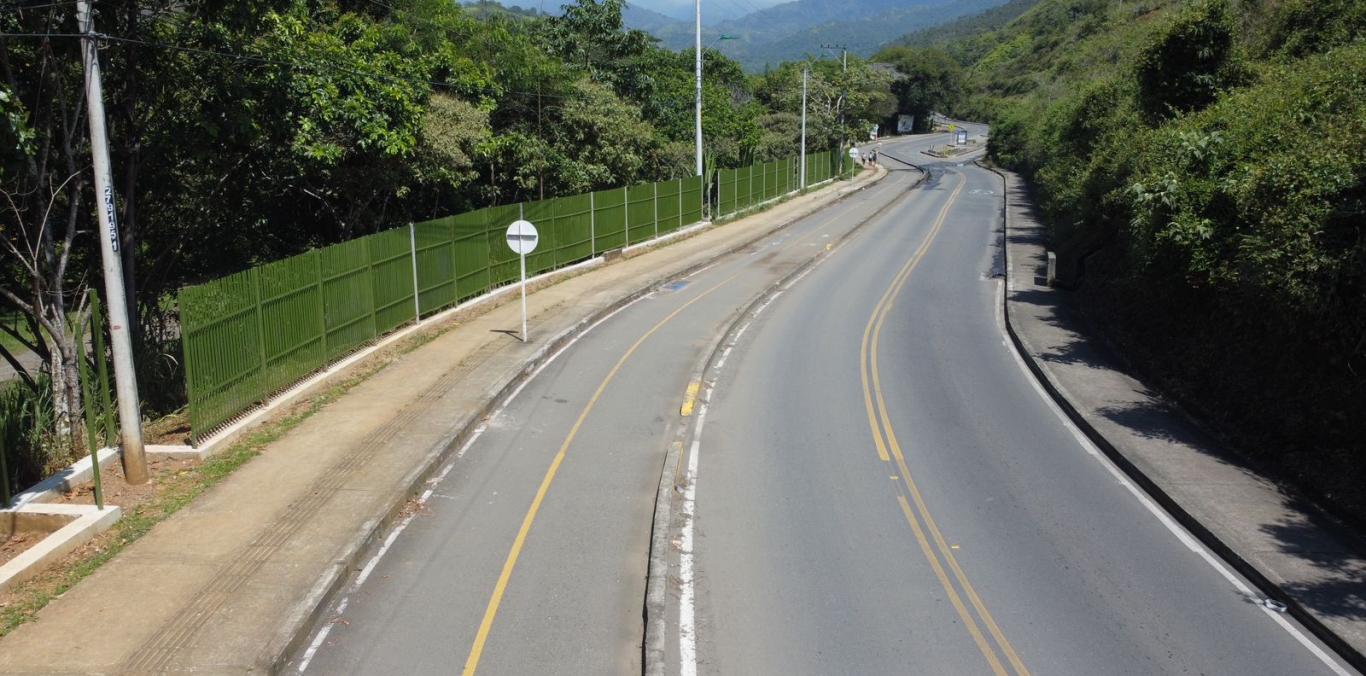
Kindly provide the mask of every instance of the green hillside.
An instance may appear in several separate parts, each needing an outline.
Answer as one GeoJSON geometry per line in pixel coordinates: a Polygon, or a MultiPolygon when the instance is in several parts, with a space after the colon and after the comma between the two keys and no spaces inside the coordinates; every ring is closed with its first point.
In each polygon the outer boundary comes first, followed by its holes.
{"type": "Polygon", "coordinates": [[[1040,0],[1011,0],[1006,3],[982,12],[960,17],[945,24],[908,33],[888,44],[889,47],[936,48],[949,51],[950,55],[965,66],[973,63],[994,46],[994,32],[1020,16],[1036,5],[1040,0]]]}
{"type": "Polygon", "coordinates": [[[1076,287],[1088,313],[1139,367],[1219,430],[1237,430],[1233,442],[1258,459],[1279,467],[1352,515],[1366,517],[1366,232],[1366,3],[1349,0],[1233,0],[1171,1],[1044,0],[1007,26],[963,39],[975,49],[989,45],[967,68],[967,95],[954,112],[993,121],[990,156],[1030,178],[1051,231],[1064,281],[1076,287]]]}

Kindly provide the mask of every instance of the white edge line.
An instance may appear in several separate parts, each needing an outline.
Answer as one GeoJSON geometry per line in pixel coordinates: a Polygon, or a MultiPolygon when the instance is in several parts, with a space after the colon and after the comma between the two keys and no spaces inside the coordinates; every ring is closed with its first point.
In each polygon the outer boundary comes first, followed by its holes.
{"type": "MultiPolygon", "coordinates": [[[[1052,397],[1047,394],[1033,372],[1028,368],[1019,352],[1010,343],[1001,318],[998,324],[1007,342],[1007,349],[1037,394],[1053,412],[1086,452],[1094,458],[1179,540],[1223,577],[1241,594],[1254,598],[1260,596],[1191,535],[1145,493],[1135,486],[1109,458],[1099,451],[1095,445],[1071,420],[1052,397]]],[[[1259,605],[1260,610],[1272,619],[1338,676],[1351,676],[1350,672],[1341,667],[1336,660],[1278,612],[1259,605]]],[[[1003,297],[1004,282],[998,281],[998,297],[1003,297]]],[[[1007,310],[1003,302],[997,305],[1000,316],[1007,310]]]]}
{"type": "MultiPolygon", "coordinates": [[[[695,609],[695,580],[693,555],[694,543],[695,503],[697,471],[701,440],[708,404],[705,400],[698,408],[695,430],[689,453],[682,509],[683,524],[680,539],[680,559],[679,648],[681,676],[697,676],[697,651],[695,609]]],[[[707,399],[712,388],[708,388],[707,399]]]]}

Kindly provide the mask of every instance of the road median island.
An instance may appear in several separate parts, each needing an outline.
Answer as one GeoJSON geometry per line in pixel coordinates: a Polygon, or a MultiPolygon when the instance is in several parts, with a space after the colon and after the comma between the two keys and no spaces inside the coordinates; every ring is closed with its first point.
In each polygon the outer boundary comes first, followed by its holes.
{"type": "Polygon", "coordinates": [[[1307,500],[1269,478],[1248,461],[1220,445],[1195,422],[1129,374],[1103,345],[1087,335],[1086,323],[1065,294],[1046,284],[1046,231],[1033,210],[1024,181],[1014,173],[991,168],[1003,177],[1005,192],[1005,247],[1007,286],[1004,296],[1005,327],[1017,351],[1044,389],[1074,423],[1105,454],[1169,514],[1258,589],[1248,600],[1275,608],[1280,604],[1316,637],[1359,671],[1366,668],[1366,541],[1307,500]]]}
{"type": "Polygon", "coordinates": [[[665,282],[711,264],[715,260],[883,178],[880,170],[788,200],[765,212],[715,228],[703,228],[658,250],[640,251],[537,290],[528,297],[532,335],[546,338],[526,345],[508,334],[521,320],[516,304],[496,305],[452,318],[355,367],[344,387],[316,406],[303,402],[293,407],[295,418],[253,458],[132,544],[25,624],[0,639],[0,673],[66,672],[277,671],[319,617],[333,593],[345,587],[356,566],[430,477],[452,459],[489,412],[540,363],[598,319],[665,282]],[[87,632],[90,621],[100,622],[101,632],[87,632]]]}

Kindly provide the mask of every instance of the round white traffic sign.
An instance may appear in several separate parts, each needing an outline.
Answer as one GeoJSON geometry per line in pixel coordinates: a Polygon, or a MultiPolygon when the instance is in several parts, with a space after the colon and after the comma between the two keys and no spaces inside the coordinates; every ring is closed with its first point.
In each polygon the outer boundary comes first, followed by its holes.
{"type": "Polygon", "coordinates": [[[537,228],[531,222],[524,220],[517,220],[510,224],[506,232],[506,240],[509,247],[515,252],[522,255],[528,254],[535,250],[539,240],[537,228]]]}

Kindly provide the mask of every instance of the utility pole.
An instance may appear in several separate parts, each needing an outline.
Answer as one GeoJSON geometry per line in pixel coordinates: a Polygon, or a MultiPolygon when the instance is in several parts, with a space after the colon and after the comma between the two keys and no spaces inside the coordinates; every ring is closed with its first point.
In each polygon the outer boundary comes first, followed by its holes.
{"type": "Polygon", "coordinates": [[[831,45],[821,45],[822,49],[841,49],[842,71],[843,75],[842,90],[838,107],[839,141],[837,173],[842,174],[845,158],[845,154],[843,146],[845,142],[844,133],[845,129],[844,120],[844,110],[847,99],[847,45],[829,44],[831,45]]]}
{"type": "Polygon", "coordinates": [[[696,175],[703,176],[703,147],[702,124],[702,87],[703,61],[701,35],[701,0],[695,0],[695,140],[695,153],[696,175]]]}
{"type": "Polygon", "coordinates": [[[126,480],[133,485],[145,483],[148,479],[143,443],[136,375],[133,366],[129,321],[121,258],[118,248],[120,244],[107,141],[98,52],[89,0],[77,0],[77,16],[82,38],[82,50],[95,190],[98,196],[97,214],[102,234],[98,238],[100,245],[121,431],[122,462],[126,480]]]}
{"type": "Polygon", "coordinates": [[[802,74],[802,95],[801,118],[800,161],[799,185],[801,189],[805,189],[807,173],[806,168],[806,130],[807,108],[807,98],[809,71],[808,67],[804,66],[802,74]]]}

